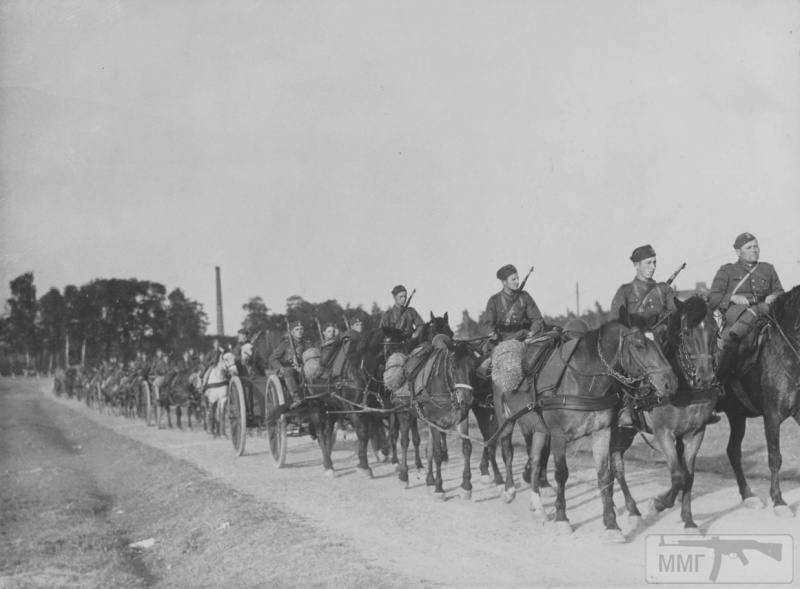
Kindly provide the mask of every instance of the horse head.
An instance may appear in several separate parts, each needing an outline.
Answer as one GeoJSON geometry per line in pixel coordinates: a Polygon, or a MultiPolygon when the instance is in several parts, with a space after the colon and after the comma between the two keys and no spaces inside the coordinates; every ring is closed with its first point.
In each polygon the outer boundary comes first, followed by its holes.
{"type": "Polygon", "coordinates": [[[620,309],[619,320],[610,323],[618,328],[609,331],[617,335],[615,360],[609,362],[603,357],[602,346],[602,337],[598,339],[598,351],[603,362],[611,375],[627,387],[638,391],[652,389],[659,403],[674,396],[678,385],[677,378],[661,349],[656,343],[652,328],[652,322],[636,315],[629,315],[625,306],[620,309]],[[625,374],[619,375],[614,369],[616,363],[625,374]]]}
{"type": "Polygon", "coordinates": [[[716,338],[716,327],[711,310],[702,297],[696,295],[683,302],[676,298],[675,303],[676,311],[671,314],[667,325],[663,349],[680,381],[679,386],[685,389],[684,385],[693,391],[709,390],[717,385],[715,360],[716,338]]]}
{"type": "Polygon", "coordinates": [[[466,342],[455,342],[446,334],[438,334],[432,339],[433,352],[428,361],[432,366],[426,389],[432,401],[432,405],[442,410],[442,415],[436,418],[431,411],[429,416],[434,418],[441,427],[449,427],[460,422],[472,405],[474,393],[472,383],[476,361],[473,351],[466,342]]]}
{"type": "Polygon", "coordinates": [[[453,339],[454,333],[449,324],[449,319],[448,312],[445,312],[443,316],[437,318],[431,311],[430,316],[430,321],[423,326],[422,334],[420,338],[421,341],[432,341],[434,337],[441,334],[453,339]]]}

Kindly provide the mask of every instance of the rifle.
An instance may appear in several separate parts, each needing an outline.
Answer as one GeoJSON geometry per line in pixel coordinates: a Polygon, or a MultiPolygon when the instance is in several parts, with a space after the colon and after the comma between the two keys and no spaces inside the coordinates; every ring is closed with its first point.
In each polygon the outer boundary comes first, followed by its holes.
{"type": "Polygon", "coordinates": [[[508,318],[508,315],[514,304],[518,299],[520,297],[529,278],[534,269],[534,266],[531,266],[528,272],[524,278],[520,285],[513,293],[512,297],[505,315],[504,320],[508,318]]]}
{"type": "Polygon", "coordinates": [[[686,262],[683,262],[680,267],[677,268],[670,276],[667,280],[666,283],[667,285],[671,285],[678,275],[686,266],[686,262]]]}
{"type": "Polygon", "coordinates": [[[738,558],[743,565],[747,565],[749,561],[744,554],[744,550],[756,550],[776,561],[780,561],[782,556],[782,544],[762,542],[754,540],[721,540],[717,535],[708,540],[677,540],[675,544],[666,544],[662,535],[660,546],[684,546],[704,548],[711,548],[714,552],[714,559],[712,569],[709,577],[710,581],[716,581],[720,570],[722,553],[731,558],[738,558]]]}
{"type": "Polygon", "coordinates": [[[320,323],[317,317],[314,318],[318,331],[318,332],[320,339],[320,344],[322,344],[324,340],[323,333],[320,323]]]}
{"type": "Polygon", "coordinates": [[[343,317],[344,323],[348,331],[351,329],[350,324],[346,315],[347,314],[343,314],[343,317]]]}
{"type": "Polygon", "coordinates": [[[285,316],[285,322],[287,330],[287,334],[292,351],[293,360],[292,363],[295,370],[299,370],[299,363],[297,357],[297,353],[288,319],[285,316]]]}
{"type": "Polygon", "coordinates": [[[410,306],[411,300],[413,297],[417,289],[413,289],[410,295],[407,299],[402,309],[400,317],[402,318],[404,314],[410,306]]]}

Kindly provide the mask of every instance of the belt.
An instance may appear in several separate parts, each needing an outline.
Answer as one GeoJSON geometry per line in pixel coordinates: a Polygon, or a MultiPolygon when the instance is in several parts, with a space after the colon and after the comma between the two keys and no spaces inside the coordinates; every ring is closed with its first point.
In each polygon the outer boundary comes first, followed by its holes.
{"type": "Polygon", "coordinates": [[[529,321],[528,323],[512,324],[501,324],[497,325],[497,330],[501,332],[511,332],[518,331],[530,328],[531,324],[529,321]]]}

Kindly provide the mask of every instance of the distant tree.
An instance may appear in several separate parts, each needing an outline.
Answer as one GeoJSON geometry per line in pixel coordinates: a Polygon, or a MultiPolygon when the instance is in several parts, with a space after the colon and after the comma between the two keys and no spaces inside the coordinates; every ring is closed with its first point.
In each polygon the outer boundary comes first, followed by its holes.
{"type": "Polygon", "coordinates": [[[64,347],[67,316],[66,311],[66,303],[62,294],[57,288],[52,288],[40,298],[38,303],[39,311],[37,319],[39,333],[42,340],[42,347],[48,354],[47,366],[41,366],[51,371],[57,365],[62,364],[55,359],[60,357],[64,347]]]}
{"type": "Polygon", "coordinates": [[[480,326],[477,321],[472,319],[467,309],[462,311],[462,319],[460,324],[456,327],[455,334],[456,338],[463,339],[469,339],[478,337],[482,335],[481,332],[480,326]]]}
{"type": "Polygon", "coordinates": [[[177,356],[192,348],[199,351],[201,349],[206,328],[208,324],[207,317],[201,304],[186,297],[181,289],[175,288],[167,297],[169,304],[166,311],[167,337],[171,351],[177,356]]]}
{"type": "Polygon", "coordinates": [[[19,276],[10,282],[11,297],[7,301],[9,312],[10,334],[10,344],[17,350],[26,355],[26,364],[30,367],[30,356],[38,351],[38,344],[36,330],[36,319],[38,307],[34,282],[34,276],[32,272],[28,272],[19,276]]]}

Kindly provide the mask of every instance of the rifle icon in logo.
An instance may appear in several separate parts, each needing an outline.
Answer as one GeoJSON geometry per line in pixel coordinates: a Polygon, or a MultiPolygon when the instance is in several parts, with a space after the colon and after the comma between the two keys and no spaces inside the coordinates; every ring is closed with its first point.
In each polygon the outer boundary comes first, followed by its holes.
{"type": "Polygon", "coordinates": [[[748,565],[749,561],[743,552],[746,550],[755,550],[776,561],[781,561],[783,544],[779,543],[760,542],[755,540],[739,539],[722,540],[717,535],[705,540],[677,540],[673,543],[665,543],[663,534],[659,546],[711,548],[714,552],[714,559],[712,568],[709,578],[713,583],[717,580],[721,565],[721,560],[723,553],[729,558],[738,558],[743,565],[748,565]]]}

